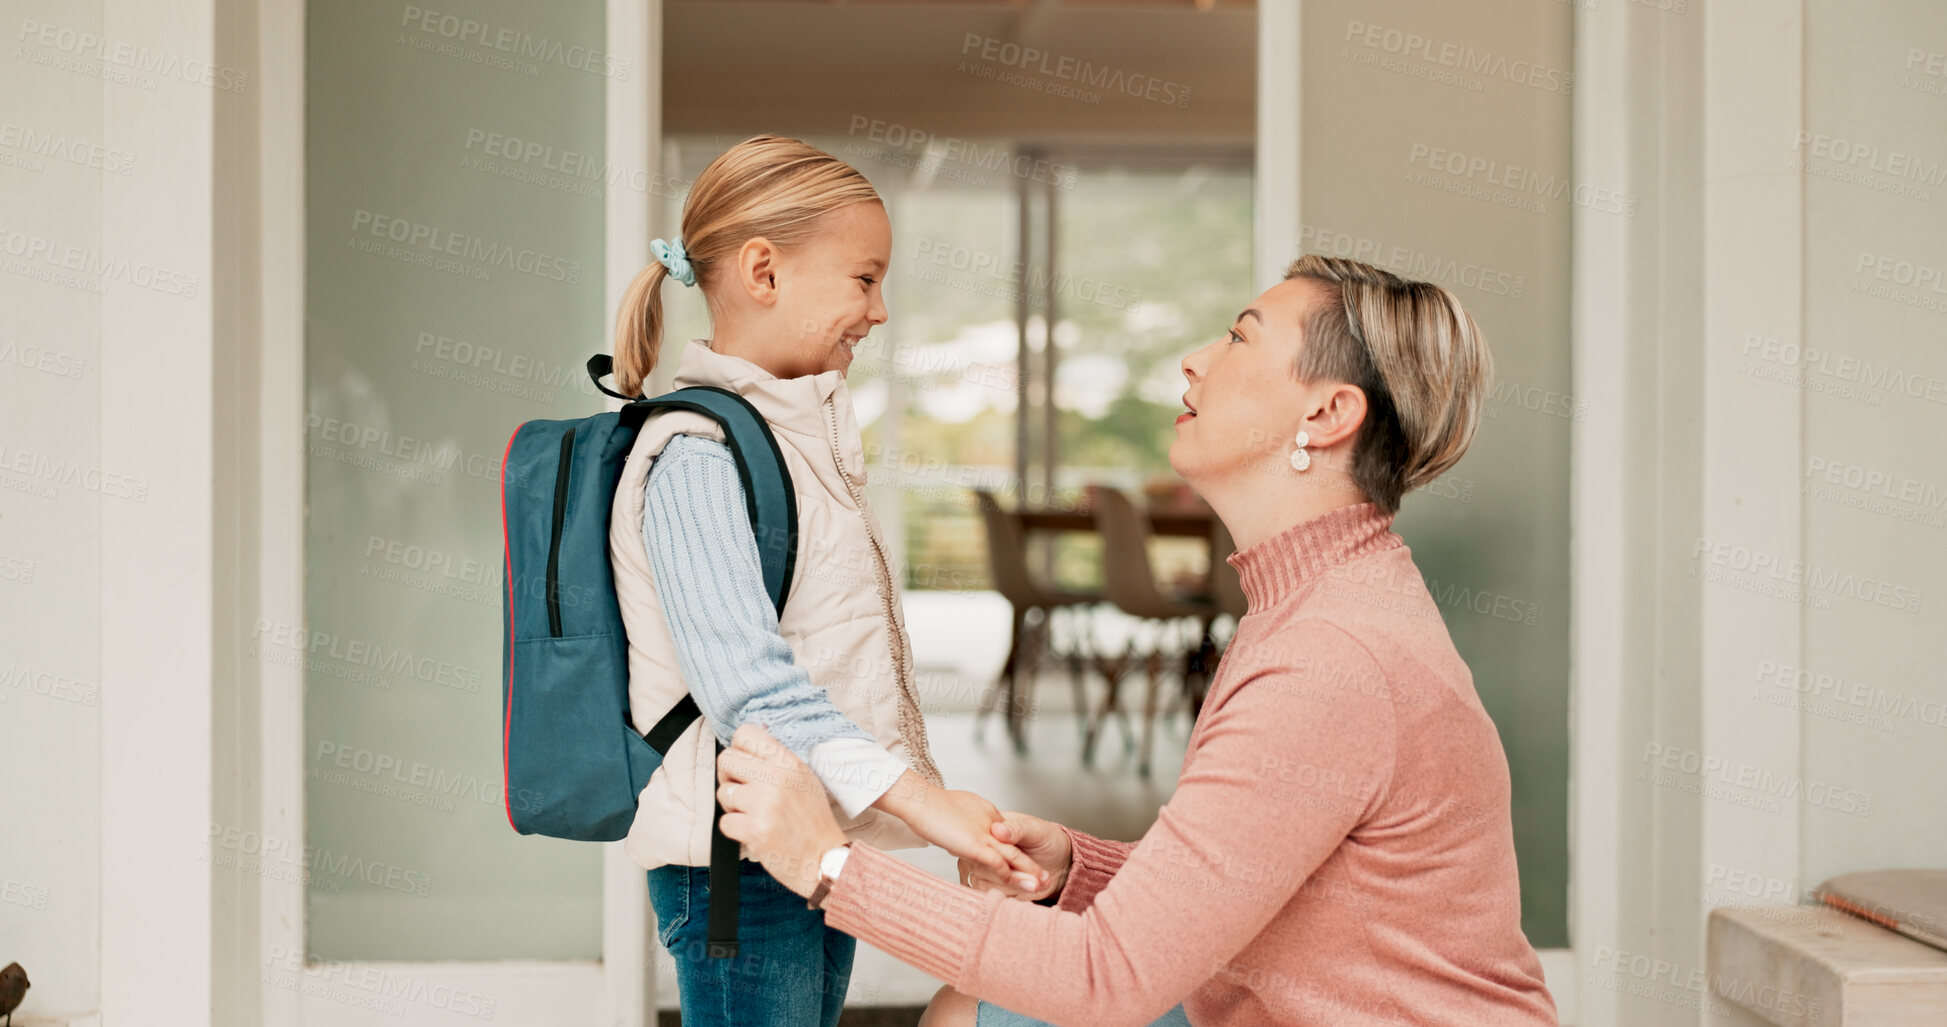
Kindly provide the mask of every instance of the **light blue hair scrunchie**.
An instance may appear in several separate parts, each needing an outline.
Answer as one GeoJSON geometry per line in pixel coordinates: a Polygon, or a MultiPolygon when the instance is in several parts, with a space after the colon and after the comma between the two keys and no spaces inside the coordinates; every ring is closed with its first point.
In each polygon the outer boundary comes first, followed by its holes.
{"type": "Polygon", "coordinates": [[[686,286],[694,286],[696,281],[695,272],[679,237],[668,243],[659,238],[652,239],[649,246],[652,253],[674,278],[686,286]]]}

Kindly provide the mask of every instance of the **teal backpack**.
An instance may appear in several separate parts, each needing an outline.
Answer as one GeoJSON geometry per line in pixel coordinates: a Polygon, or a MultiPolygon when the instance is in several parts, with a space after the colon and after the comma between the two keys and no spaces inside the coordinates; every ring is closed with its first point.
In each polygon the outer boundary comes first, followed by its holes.
{"type": "MultiPolygon", "coordinates": [[[[647,417],[671,409],[705,414],[723,427],[742,482],[768,594],[781,616],[798,545],[796,499],[779,445],[762,416],[739,394],[714,387],[691,387],[648,399],[629,399],[601,384],[613,361],[599,353],[587,362],[588,373],[602,393],[629,401],[621,409],[578,419],[524,421],[510,437],[501,468],[506,590],[503,643],[503,765],[505,802],[510,825],[518,832],[590,842],[625,838],[636,815],[637,799],[668,749],[701,713],[689,695],[669,711],[633,711],[629,708],[627,643],[611,570],[608,542],[612,501],[626,459],[647,417]],[[645,732],[635,714],[657,719],[645,732]]],[[[711,958],[736,955],[738,843],[721,834],[721,805],[713,814],[708,949],[711,958]]]]}

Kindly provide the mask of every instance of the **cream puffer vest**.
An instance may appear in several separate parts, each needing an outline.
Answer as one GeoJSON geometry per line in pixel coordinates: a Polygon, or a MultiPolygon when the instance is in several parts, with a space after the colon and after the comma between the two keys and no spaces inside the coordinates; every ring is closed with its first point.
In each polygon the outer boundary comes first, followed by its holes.
{"type": "MultiPolygon", "coordinates": [[[[926,780],[939,786],[916,698],[910,646],[881,528],[863,499],[866,476],[863,447],[842,371],[781,380],[749,361],[713,352],[705,340],[692,340],[680,359],[674,386],[717,386],[740,394],[766,418],[780,446],[798,503],[798,544],[794,574],[778,629],[815,685],[825,688],[838,709],[926,780]]],[[[633,446],[614,495],[609,543],[614,580],[629,647],[629,699],[637,730],[645,732],[688,692],[649,566],[642,533],[647,475],[655,457],[678,433],[723,441],[722,428],[702,414],[673,410],[648,419],[633,446]]],[[[716,784],[713,736],[701,718],[679,736],[643,791],[624,849],[644,869],[665,865],[707,866],[716,784]]],[[[926,845],[900,820],[871,807],[848,819],[834,799],[830,807],[847,837],[886,850],[926,845]]]]}

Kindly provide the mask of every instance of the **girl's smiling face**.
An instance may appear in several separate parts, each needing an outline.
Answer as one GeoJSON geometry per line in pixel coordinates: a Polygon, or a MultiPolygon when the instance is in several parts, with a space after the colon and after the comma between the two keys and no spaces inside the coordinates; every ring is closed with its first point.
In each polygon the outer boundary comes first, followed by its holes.
{"type": "Polygon", "coordinates": [[[783,358],[787,366],[774,371],[780,378],[848,370],[856,349],[875,325],[884,324],[888,317],[882,290],[884,277],[890,267],[891,229],[885,207],[879,202],[857,202],[821,215],[819,229],[807,242],[779,253],[776,271],[777,302],[775,323],[788,326],[796,333],[796,343],[783,358]]]}

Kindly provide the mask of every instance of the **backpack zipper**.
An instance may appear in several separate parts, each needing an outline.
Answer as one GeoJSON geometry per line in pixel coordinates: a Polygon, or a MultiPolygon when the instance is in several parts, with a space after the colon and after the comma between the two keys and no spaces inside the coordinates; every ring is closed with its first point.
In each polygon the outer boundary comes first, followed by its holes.
{"type": "Polygon", "coordinates": [[[865,513],[865,501],[861,490],[845,470],[840,447],[834,394],[826,399],[831,449],[836,469],[844,482],[864,523],[873,554],[885,615],[898,695],[897,711],[900,736],[913,751],[914,769],[935,786],[943,784],[940,774],[930,759],[923,723],[914,724],[919,718],[918,706],[904,657],[906,645],[896,610],[888,557],[870,519],[865,513]]]}
{"type": "Polygon", "coordinates": [[[545,575],[545,598],[551,637],[562,637],[563,631],[559,597],[558,567],[561,540],[565,518],[575,429],[570,427],[561,439],[558,470],[555,483],[550,544],[545,575]]]}

